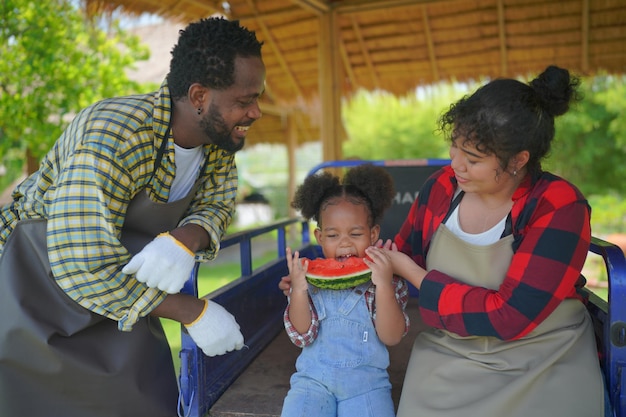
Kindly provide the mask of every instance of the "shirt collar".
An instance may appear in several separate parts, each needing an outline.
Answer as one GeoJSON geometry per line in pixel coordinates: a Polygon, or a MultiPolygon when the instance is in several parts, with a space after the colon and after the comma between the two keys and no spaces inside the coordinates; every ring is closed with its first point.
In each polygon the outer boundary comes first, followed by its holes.
{"type": "Polygon", "coordinates": [[[166,79],[165,79],[158,90],[154,95],[153,126],[155,145],[158,148],[161,144],[163,140],[169,140],[166,136],[171,122],[172,114],[172,102],[169,87],[166,79]]]}

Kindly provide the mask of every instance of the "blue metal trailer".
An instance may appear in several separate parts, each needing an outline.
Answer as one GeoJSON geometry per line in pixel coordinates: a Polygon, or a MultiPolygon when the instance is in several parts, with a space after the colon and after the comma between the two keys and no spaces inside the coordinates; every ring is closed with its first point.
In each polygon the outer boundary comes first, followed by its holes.
{"type": "MultiPolygon", "coordinates": [[[[277,287],[281,277],[287,275],[285,253],[288,229],[295,226],[300,226],[301,247],[297,248],[303,256],[311,258],[321,256],[321,250],[310,238],[308,224],[300,219],[291,218],[228,236],[221,244],[222,248],[239,245],[241,264],[241,277],[207,296],[222,305],[236,317],[244,336],[247,348],[214,358],[206,357],[189,336],[182,330],[181,366],[179,380],[180,392],[179,415],[193,417],[211,416],[216,417],[243,416],[279,416],[283,398],[289,388],[289,381],[299,349],[292,345],[285,334],[282,319],[287,299],[277,287]],[[278,258],[256,269],[251,268],[253,238],[275,234],[278,258]]],[[[626,363],[626,262],[623,251],[614,244],[593,237],[590,252],[600,257],[608,279],[608,303],[590,291],[588,308],[594,321],[601,364],[606,380],[610,416],[626,417],[625,375],[622,371],[626,363]]],[[[398,160],[394,161],[338,161],[323,163],[310,172],[328,168],[349,167],[368,162],[384,166],[394,178],[398,195],[381,225],[381,238],[391,238],[407,215],[421,185],[428,176],[450,161],[444,160],[398,160]]],[[[413,287],[407,311],[412,319],[411,331],[399,346],[390,347],[391,364],[389,370],[395,402],[399,397],[406,363],[415,334],[424,327],[417,317],[417,292],[413,287]]],[[[182,292],[197,295],[196,270],[182,292]]]]}

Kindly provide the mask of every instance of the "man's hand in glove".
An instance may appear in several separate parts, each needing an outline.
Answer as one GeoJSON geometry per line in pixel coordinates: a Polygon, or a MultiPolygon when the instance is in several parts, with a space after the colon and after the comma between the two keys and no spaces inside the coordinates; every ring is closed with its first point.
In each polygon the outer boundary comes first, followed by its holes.
{"type": "Polygon", "coordinates": [[[183,244],[168,233],[162,233],[153,240],[134,256],[121,271],[126,274],[135,274],[136,279],[153,288],[157,288],[171,294],[178,293],[190,275],[195,263],[195,255],[183,244]]]}
{"type": "Polygon", "coordinates": [[[196,344],[201,348],[205,355],[210,356],[221,355],[233,350],[240,350],[244,345],[244,340],[238,324],[233,316],[220,305],[210,300],[205,300],[206,303],[202,312],[191,324],[184,324],[187,331],[196,344]]]}

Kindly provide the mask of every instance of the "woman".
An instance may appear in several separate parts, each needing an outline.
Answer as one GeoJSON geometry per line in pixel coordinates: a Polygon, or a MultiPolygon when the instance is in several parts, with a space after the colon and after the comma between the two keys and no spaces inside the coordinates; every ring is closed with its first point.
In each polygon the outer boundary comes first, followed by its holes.
{"type": "Polygon", "coordinates": [[[423,321],[432,328],[419,334],[414,344],[406,373],[398,413],[399,417],[475,416],[479,417],[549,416],[603,416],[603,385],[591,322],[579,289],[584,283],[581,272],[590,243],[590,209],[583,195],[571,183],[541,169],[540,161],[548,152],[554,136],[554,117],[566,112],[576,96],[577,81],[566,70],[551,66],[528,85],[510,78],[494,80],[453,105],[441,118],[440,125],[451,141],[451,164],[436,173],[426,182],[393,244],[380,249],[391,256],[395,273],[406,278],[420,290],[420,311],[423,321]]]}

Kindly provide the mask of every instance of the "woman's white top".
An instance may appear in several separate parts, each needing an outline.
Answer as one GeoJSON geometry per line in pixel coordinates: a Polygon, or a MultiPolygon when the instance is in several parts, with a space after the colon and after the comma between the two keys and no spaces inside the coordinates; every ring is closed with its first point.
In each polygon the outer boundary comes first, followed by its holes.
{"type": "Polygon", "coordinates": [[[467,242],[477,245],[488,245],[496,242],[500,239],[505,227],[507,215],[504,216],[495,226],[484,232],[476,234],[468,233],[462,230],[459,220],[459,206],[457,206],[449,217],[445,224],[447,228],[458,237],[467,242]]]}

